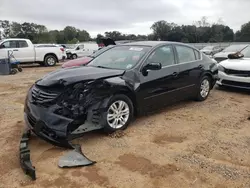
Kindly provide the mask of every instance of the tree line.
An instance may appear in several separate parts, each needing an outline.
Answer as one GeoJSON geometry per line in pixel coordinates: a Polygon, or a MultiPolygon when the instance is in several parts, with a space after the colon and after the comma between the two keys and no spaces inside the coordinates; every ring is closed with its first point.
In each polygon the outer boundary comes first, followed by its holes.
{"type": "Polygon", "coordinates": [[[155,22],[150,28],[152,31],[152,33],[148,35],[124,34],[118,31],[106,31],[104,35],[98,34],[95,38],[91,38],[89,33],[85,30],[78,29],[72,26],[67,26],[62,30],[49,30],[46,26],[33,23],[24,22],[24,23],[13,22],[6,20],[0,20],[0,38],[26,38],[30,39],[34,43],[48,43],[69,44],[73,44],[78,42],[91,41],[96,41],[98,42],[100,38],[105,37],[109,37],[115,40],[153,40],[172,41],[190,43],[224,42],[250,42],[250,22],[243,24],[240,30],[234,33],[234,32],[229,26],[225,25],[220,18],[216,23],[209,23],[207,17],[202,17],[199,21],[194,21],[192,25],[180,25],[162,20],[155,22]]]}

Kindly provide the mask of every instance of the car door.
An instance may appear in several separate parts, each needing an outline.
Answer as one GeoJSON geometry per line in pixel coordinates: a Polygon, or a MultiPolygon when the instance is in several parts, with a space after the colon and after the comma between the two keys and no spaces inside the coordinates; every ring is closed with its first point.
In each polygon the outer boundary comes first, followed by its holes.
{"type": "Polygon", "coordinates": [[[146,111],[150,111],[163,106],[170,103],[174,101],[176,91],[178,90],[178,78],[179,68],[176,62],[173,47],[170,45],[166,45],[157,48],[151,53],[147,59],[142,67],[143,67],[150,63],[161,63],[163,67],[159,70],[153,70],[147,71],[147,75],[143,74],[143,71],[140,72],[140,80],[139,101],[141,101],[140,107],[141,105],[146,111]]]}
{"type": "Polygon", "coordinates": [[[35,58],[34,57],[35,55],[33,46],[31,47],[29,47],[28,43],[24,40],[18,40],[17,43],[17,48],[15,52],[14,50],[14,55],[17,60],[21,62],[34,62],[35,58]]]}
{"type": "Polygon", "coordinates": [[[202,55],[198,50],[194,49],[191,47],[183,45],[174,45],[174,47],[176,51],[177,57],[177,61],[179,65],[179,71],[180,69],[179,76],[179,80],[178,78],[180,90],[179,91],[183,93],[185,92],[185,96],[188,97],[194,93],[196,91],[195,88],[199,82],[200,76],[202,73],[204,68],[202,60],[202,55]]]}
{"type": "Polygon", "coordinates": [[[77,55],[78,57],[82,57],[87,56],[86,53],[84,46],[85,47],[84,45],[79,45],[77,49],[77,55]]]}
{"type": "Polygon", "coordinates": [[[1,58],[8,58],[8,53],[11,54],[15,55],[15,52],[17,52],[17,42],[14,40],[9,40],[7,41],[6,41],[1,44],[0,55],[1,58]]]}

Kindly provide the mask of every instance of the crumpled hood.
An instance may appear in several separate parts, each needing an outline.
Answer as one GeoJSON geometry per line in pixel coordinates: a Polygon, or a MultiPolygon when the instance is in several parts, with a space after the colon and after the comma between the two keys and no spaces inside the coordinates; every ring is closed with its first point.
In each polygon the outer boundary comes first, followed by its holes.
{"type": "Polygon", "coordinates": [[[124,72],[124,70],[107,69],[94,67],[86,66],[84,67],[77,67],[60,69],[56,71],[54,71],[46,75],[41,79],[36,82],[37,85],[44,86],[51,86],[59,84],[69,85],[75,83],[83,81],[113,77],[122,75],[124,72]]]}
{"type": "Polygon", "coordinates": [[[242,58],[240,59],[231,59],[225,60],[219,63],[219,64],[227,69],[238,70],[250,71],[250,58],[242,58]]]}
{"type": "Polygon", "coordinates": [[[224,58],[228,58],[229,53],[230,54],[237,53],[235,52],[218,52],[220,53],[216,53],[214,56],[214,58],[220,58],[220,57],[224,58]]]}

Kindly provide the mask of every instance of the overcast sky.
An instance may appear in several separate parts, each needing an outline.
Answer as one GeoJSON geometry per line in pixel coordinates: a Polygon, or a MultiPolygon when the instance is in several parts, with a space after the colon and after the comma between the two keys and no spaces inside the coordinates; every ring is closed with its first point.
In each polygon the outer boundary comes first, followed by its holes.
{"type": "Polygon", "coordinates": [[[250,5],[250,0],[167,0],[0,0],[0,20],[3,19],[20,22],[31,22],[46,25],[48,29],[62,29],[68,25],[74,26],[78,28],[87,30],[93,37],[98,33],[103,33],[106,31],[117,30],[124,33],[147,34],[151,32],[150,27],[154,21],[165,20],[169,22],[174,22],[178,24],[192,24],[194,20],[198,20],[203,16],[207,16],[211,22],[215,22],[221,17],[225,23],[235,30],[239,30],[241,25],[249,21],[250,21],[250,13],[249,9],[250,5]]]}

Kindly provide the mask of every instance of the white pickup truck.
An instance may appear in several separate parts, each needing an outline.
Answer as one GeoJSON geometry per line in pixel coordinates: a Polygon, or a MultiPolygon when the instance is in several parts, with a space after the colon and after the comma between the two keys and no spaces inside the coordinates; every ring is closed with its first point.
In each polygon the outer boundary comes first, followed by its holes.
{"type": "Polygon", "coordinates": [[[21,63],[39,63],[40,65],[49,66],[55,66],[57,62],[61,61],[63,58],[64,52],[64,48],[62,47],[35,47],[31,41],[27,39],[9,38],[11,39],[5,39],[1,41],[0,42],[0,59],[7,58],[8,56],[8,51],[13,51],[13,56],[14,54],[15,59],[21,63]]]}

